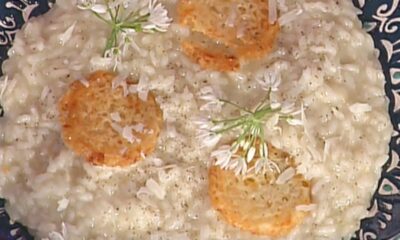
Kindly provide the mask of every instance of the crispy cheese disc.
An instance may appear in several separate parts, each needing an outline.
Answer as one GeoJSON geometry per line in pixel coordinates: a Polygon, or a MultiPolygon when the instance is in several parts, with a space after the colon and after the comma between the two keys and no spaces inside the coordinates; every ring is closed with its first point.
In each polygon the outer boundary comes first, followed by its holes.
{"type": "MultiPolygon", "coordinates": [[[[245,177],[237,176],[231,171],[214,166],[209,169],[209,194],[213,208],[218,211],[221,217],[228,223],[243,230],[248,231],[254,234],[275,237],[287,235],[293,228],[302,223],[303,219],[307,216],[306,212],[296,211],[296,206],[301,205],[307,205],[311,203],[311,190],[310,183],[304,179],[302,175],[296,175],[286,183],[279,185],[271,182],[272,175],[257,175],[245,177]]],[[[281,167],[286,164],[292,164],[287,154],[276,149],[270,149],[270,154],[281,167]]]]}
{"type": "Polygon", "coordinates": [[[153,152],[163,123],[162,118],[162,113],[155,99],[154,95],[150,92],[146,101],[142,101],[137,94],[130,94],[125,97],[122,87],[112,88],[112,83],[116,76],[112,73],[102,71],[98,71],[88,76],[88,87],[78,81],[73,82],[64,96],[60,99],[59,104],[60,120],[62,128],[62,136],[65,144],[77,154],[84,157],[87,161],[95,165],[116,166],[126,166],[134,163],[141,159],[143,155],[149,154],[153,152]]]}
{"type": "Polygon", "coordinates": [[[210,69],[224,71],[231,71],[239,69],[240,65],[230,63],[234,57],[235,61],[260,58],[268,53],[273,48],[279,29],[278,24],[269,24],[268,19],[268,0],[251,0],[247,1],[235,0],[218,0],[214,1],[206,0],[180,0],[178,7],[178,16],[180,24],[188,27],[194,33],[202,33],[193,38],[193,34],[187,39],[183,40],[183,51],[191,58],[203,67],[210,69]],[[224,48],[228,49],[225,54],[231,58],[219,58],[215,57],[211,58],[208,56],[222,56],[221,52],[224,48]],[[207,42],[207,47],[198,48],[202,45],[207,42]],[[195,53],[192,49],[198,49],[201,53],[195,53]],[[215,60],[216,64],[212,64],[211,60],[215,60]],[[230,68],[223,67],[230,64],[230,68]],[[227,62],[221,65],[222,60],[227,62]],[[193,45],[193,47],[188,47],[188,45],[193,45]]]}

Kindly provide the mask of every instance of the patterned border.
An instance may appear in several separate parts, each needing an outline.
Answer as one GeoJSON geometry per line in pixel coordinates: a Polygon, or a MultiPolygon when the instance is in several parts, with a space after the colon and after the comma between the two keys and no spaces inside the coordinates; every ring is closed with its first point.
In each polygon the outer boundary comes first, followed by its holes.
{"type": "MultiPolygon", "coordinates": [[[[386,79],[385,89],[390,101],[389,112],[391,116],[391,120],[395,130],[392,138],[390,144],[391,149],[389,161],[383,166],[382,176],[377,189],[371,202],[370,215],[361,222],[361,228],[355,234],[352,239],[357,240],[400,240],[400,122],[400,0],[352,0],[356,7],[360,9],[359,19],[363,22],[363,27],[370,33],[374,40],[376,48],[380,51],[379,59],[382,65],[386,79]]],[[[48,11],[51,6],[51,2],[44,0],[0,0],[0,64],[7,56],[7,52],[11,45],[15,35],[18,30],[28,18],[42,14],[48,11]]],[[[0,240],[29,240],[33,239],[24,227],[17,223],[13,223],[9,218],[4,209],[5,201],[0,199],[0,240]]]]}
{"type": "MultiPolygon", "coordinates": [[[[29,18],[40,15],[48,11],[53,1],[41,0],[0,0],[0,65],[7,57],[8,50],[11,46],[16,33],[29,18]]],[[[12,221],[4,210],[5,200],[0,199],[0,240],[32,240],[34,239],[29,233],[27,229],[20,224],[12,221]]],[[[0,106],[0,115],[1,113],[1,104],[0,106]]],[[[0,76],[2,72],[0,68],[0,76]]]]}
{"type": "MultiPolygon", "coordinates": [[[[7,57],[7,52],[11,45],[16,33],[22,26],[30,17],[38,16],[48,11],[51,5],[54,0],[49,1],[45,0],[0,0],[0,65],[7,57]]],[[[0,75],[3,73],[0,69],[0,75]]]]}
{"type": "Polygon", "coordinates": [[[379,1],[363,0],[353,0],[355,6],[361,10],[359,16],[363,24],[364,29],[370,33],[374,40],[375,46],[379,51],[379,59],[382,65],[386,80],[385,89],[387,95],[390,100],[389,111],[394,129],[394,133],[390,143],[390,156],[388,162],[384,165],[381,178],[377,189],[372,200],[370,214],[366,219],[362,220],[361,227],[353,239],[368,240],[376,239],[387,240],[400,240],[400,161],[399,157],[400,151],[400,27],[400,0],[383,0],[379,1]]]}

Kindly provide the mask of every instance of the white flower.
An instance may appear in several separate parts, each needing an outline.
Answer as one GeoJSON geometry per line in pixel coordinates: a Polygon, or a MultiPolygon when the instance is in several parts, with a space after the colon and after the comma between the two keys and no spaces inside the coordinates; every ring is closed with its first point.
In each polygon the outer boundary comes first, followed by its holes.
{"type": "Polygon", "coordinates": [[[270,105],[271,109],[274,110],[275,110],[281,107],[281,103],[277,102],[272,102],[270,105]]]}
{"type": "Polygon", "coordinates": [[[137,0],[113,0],[113,1],[109,3],[110,8],[117,8],[115,7],[121,6],[126,9],[131,5],[137,5],[137,0]]]}
{"type": "Polygon", "coordinates": [[[293,126],[301,126],[303,125],[303,121],[299,119],[291,118],[289,118],[285,121],[287,121],[287,123],[293,126]]]}
{"type": "Polygon", "coordinates": [[[295,110],[295,104],[293,103],[286,102],[282,104],[281,108],[280,113],[286,115],[292,115],[292,114],[295,110]]]}
{"type": "Polygon", "coordinates": [[[280,173],[280,169],[279,167],[274,161],[270,160],[266,157],[262,158],[258,158],[254,166],[250,169],[249,168],[249,172],[253,172],[256,174],[263,173],[269,171],[275,171],[279,173],[280,173]]]}
{"type": "Polygon", "coordinates": [[[248,173],[248,169],[246,161],[243,157],[235,157],[237,158],[233,159],[232,163],[229,167],[229,169],[234,171],[235,175],[244,175],[248,173]]]}
{"type": "Polygon", "coordinates": [[[246,162],[250,163],[254,158],[255,157],[256,149],[253,145],[248,151],[246,155],[246,162]]]}
{"type": "Polygon", "coordinates": [[[94,12],[99,14],[103,14],[107,12],[107,6],[104,4],[100,4],[95,1],[97,0],[79,0],[77,3],[77,7],[82,10],[90,10],[94,12]]]}
{"type": "Polygon", "coordinates": [[[149,76],[142,74],[139,79],[139,80],[138,84],[129,86],[129,92],[132,93],[138,93],[139,98],[143,101],[147,101],[148,94],[150,90],[149,76]]]}
{"type": "Polygon", "coordinates": [[[227,145],[223,145],[216,150],[211,153],[211,157],[216,159],[215,165],[218,166],[219,166],[223,169],[226,169],[229,165],[230,162],[233,155],[232,151],[231,150],[231,146],[227,145]]]}
{"type": "Polygon", "coordinates": [[[272,129],[276,128],[278,124],[280,119],[280,115],[278,114],[274,114],[266,121],[265,125],[268,129],[272,129]]]}
{"type": "Polygon", "coordinates": [[[120,33],[119,42],[119,47],[121,50],[121,52],[122,56],[126,56],[126,54],[128,51],[128,47],[133,45],[131,43],[135,41],[133,40],[136,34],[136,31],[133,29],[128,29],[123,32],[120,33]]]}
{"type": "Polygon", "coordinates": [[[304,124],[303,119],[299,119],[294,118],[294,116],[301,115],[302,118],[303,118],[304,109],[302,105],[300,110],[296,109],[294,103],[284,103],[281,108],[280,113],[286,116],[289,116],[286,120],[287,123],[294,126],[300,126],[304,124]]]}
{"type": "Polygon", "coordinates": [[[199,118],[193,118],[192,121],[197,125],[199,129],[209,129],[213,126],[209,119],[207,118],[201,117],[197,117],[199,118]]]}
{"type": "Polygon", "coordinates": [[[201,143],[200,147],[205,148],[203,147],[209,148],[213,148],[219,141],[221,137],[221,134],[214,133],[221,127],[219,125],[215,125],[210,121],[208,119],[202,118],[197,118],[199,119],[194,119],[194,123],[198,126],[197,134],[196,138],[201,141],[201,143]]]}
{"type": "Polygon", "coordinates": [[[114,71],[116,70],[118,66],[122,61],[121,49],[117,48],[112,48],[108,50],[107,50],[104,55],[104,58],[109,60],[112,65],[113,65],[113,69],[114,71]]]}
{"type": "Polygon", "coordinates": [[[206,147],[207,148],[212,148],[216,146],[219,141],[222,135],[214,133],[211,131],[203,130],[199,130],[197,136],[198,139],[201,140],[202,144],[199,146],[202,148],[206,147]]]}
{"type": "Polygon", "coordinates": [[[274,92],[278,91],[281,81],[281,77],[276,71],[268,69],[267,69],[263,72],[262,76],[257,77],[257,81],[261,86],[264,90],[274,92]]]}
{"type": "Polygon", "coordinates": [[[259,151],[261,158],[268,158],[269,150],[268,152],[268,147],[266,143],[262,143],[261,145],[260,143],[259,151]]]}
{"type": "Polygon", "coordinates": [[[94,4],[90,9],[94,12],[99,14],[103,14],[107,12],[107,6],[103,4],[94,4]]]}
{"type": "Polygon", "coordinates": [[[204,101],[206,102],[204,105],[200,106],[200,111],[213,111],[220,112],[223,105],[223,104],[216,95],[212,87],[209,86],[201,88],[198,94],[199,99],[204,101]]]}
{"type": "Polygon", "coordinates": [[[77,3],[76,2],[78,8],[83,10],[87,10],[91,8],[96,2],[96,0],[78,0],[77,3]]]}
{"type": "Polygon", "coordinates": [[[149,12],[149,17],[147,23],[143,24],[142,28],[146,31],[152,32],[155,31],[163,32],[167,31],[167,29],[172,21],[172,19],[168,17],[168,12],[162,4],[157,2],[157,0],[149,0],[148,10],[149,12]]]}

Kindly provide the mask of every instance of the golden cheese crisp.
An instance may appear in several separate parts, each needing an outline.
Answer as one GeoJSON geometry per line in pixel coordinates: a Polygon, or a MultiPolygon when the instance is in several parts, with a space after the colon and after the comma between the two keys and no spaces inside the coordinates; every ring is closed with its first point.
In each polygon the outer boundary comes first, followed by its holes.
{"type": "Polygon", "coordinates": [[[235,56],[224,51],[218,50],[210,51],[210,47],[203,44],[192,41],[184,41],[181,46],[186,55],[187,55],[201,66],[204,68],[213,69],[221,71],[234,71],[240,68],[240,64],[239,59],[235,56]]]}
{"type": "Polygon", "coordinates": [[[268,13],[268,0],[252,0],[248,1],[230,0],[221,0],[217,1],[203,0],[181,0],[178,5],[178,20],[180,24],[189,28],[194,33],[200,33],[203,35],[195,41],[188,39],[183,40],[183,50],[186,54],[200,65],[205,68],[223,71],[233,71],[239,69],[240,65],[238,64],[226,69],[225,65],[231,65],[232,58],[242,60],[256,59],[265,56],[274,46],[279,29],[279,24],[269,24],[268,13]],[[209,58],[209,56],[221,55],[215,45],[220,45],[228,49],[226,55],[231,56],[231,58],[209,58]],[[210,42],[210,39],[213,43],[206,48],[199,48],[198,45],[205,42],[210,42]],[[201,53],[194,53],[192,49],[197,49],[201,53]],[[210,64],[210,60],[214,60],[216,64],[210,64]],[[227,62],[221,65],[222,60],[227,62]],[[192,47],[187,47],[187,45],[195,45],[192,47]],[[207,54],[203,53],[206,49],[207,54]]]}
{"type": "MultiPolygon", "coordinates": [[[[310,182],[306,181],[302,175],[296,175],[286,182],[282,184],[273,183],[277,175],[271,174],[262,174],[243,177],[244,176],[237,176],[231,171],[214,166],[209,169],[209,194],[213,208],[218,211],[221,217],[229,224],[257,235],[263,235],[275,237],[287,235],[292,229],[301,223],[308,214],[305,212],[296,210],[296,206],[303,205],[309,205],[311,202],[311,191],[310,182]]],[[[280,167],[293,165],[293,161],[289,158],[287,154],[277,149],[270,147],[270,156],[280,167]]]]}
{"type": "Polygon", "coordinates": [[[146,101],[141,100],[137,94],[124,94],[123,87],[117,87],[113,89],[112,83],[116,76],[112,73],[100,71],[91,74],[87,79],[87,86],[80,81],[76,81],[71,84],[68,90],[59,102],[60,121],[62,126],[62,136],[65,144],[77,154],[83,157],[89,162],[95,165],[113,166],[126,166],[134,163],[138,161],[144,156],[153,152],[160,132],[163,124],[162,117],[162,113],[153,95],[150,91],[146,101]]]}

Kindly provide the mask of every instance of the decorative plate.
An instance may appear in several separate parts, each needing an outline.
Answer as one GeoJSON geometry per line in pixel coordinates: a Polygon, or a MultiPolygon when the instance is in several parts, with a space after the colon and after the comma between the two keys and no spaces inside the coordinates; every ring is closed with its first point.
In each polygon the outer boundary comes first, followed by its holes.
{"type": "MultiPolygon", "coordinates": [[[[394,129],[394,133],[390,143],[391,149],[389,159],[382,169],[382,177],[379,182],[378,187],[371,201],[370,215],[361,221],[361,227],[354,235],[352,240],[400,240],[400,118],[400,0],[353,0],[354,5],[360,10],[358,14],[366,31],[370,33],[374,40],[376,47],[379,51],[379,59],[382,65],[386,80],[385,91],[390,100],[389,111],[394,129]]],[[[7,52],[11,45],[16,32],[31,17],[46,13],[51,6],[51,0],[0,0],[0,65],[7,56],[7,52]]],[[[24,240],[33,238],[21,224],[12,222],[4,209],[5,200],[0,199],[0,240],[24,240]]]]}

